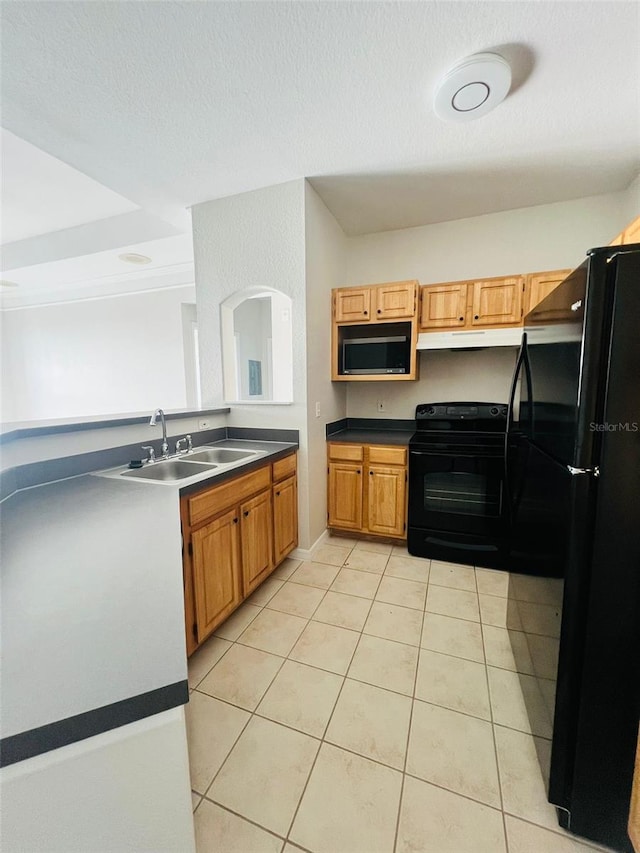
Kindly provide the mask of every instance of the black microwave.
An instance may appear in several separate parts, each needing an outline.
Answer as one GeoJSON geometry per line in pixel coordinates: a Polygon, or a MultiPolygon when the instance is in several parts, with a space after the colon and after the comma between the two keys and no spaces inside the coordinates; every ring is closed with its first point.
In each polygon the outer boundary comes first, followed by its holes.
{"type": "Polygon", "coordinates": [[[391,334],[393,335],[370,337],[354,337],[344,338],[342,342],[341,363],[340,373],[344,375],[370,375],[403,374],[410,373],[410,336],[405,334],[391,334]]]}

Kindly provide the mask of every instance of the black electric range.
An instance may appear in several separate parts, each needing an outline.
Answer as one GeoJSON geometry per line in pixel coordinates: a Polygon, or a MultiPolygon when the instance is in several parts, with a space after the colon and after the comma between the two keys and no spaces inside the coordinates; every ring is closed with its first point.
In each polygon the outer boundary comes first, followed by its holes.
{"type": "Polygon", "coordinates": [[[505,475],[505,449],[508,407],[501,403],[473,402],[439,402],[421,404],[416,407],[416,430],[409,443],[408,550],[412,555],[493,568],[503,568],[507,549],[507,510],[505,475]]]}

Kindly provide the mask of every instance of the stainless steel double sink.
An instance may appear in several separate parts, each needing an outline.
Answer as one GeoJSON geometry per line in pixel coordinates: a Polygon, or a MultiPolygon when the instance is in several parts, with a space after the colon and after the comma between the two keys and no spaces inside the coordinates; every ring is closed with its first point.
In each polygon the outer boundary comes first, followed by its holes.
{"type": "Polygon", "coordinates": [[[261,455],[260,451],[204,446],[182,457],[146,464],[141,468],[132,469],[122,472],[121,476],[164,481],[175,481],[185,479],[208,472],[221,467],[228,467],[240,461],[261,455]]]}

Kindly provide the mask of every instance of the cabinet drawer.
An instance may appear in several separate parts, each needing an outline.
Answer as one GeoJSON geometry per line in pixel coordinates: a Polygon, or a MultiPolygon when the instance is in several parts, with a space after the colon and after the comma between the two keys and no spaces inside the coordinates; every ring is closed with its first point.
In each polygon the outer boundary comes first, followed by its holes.
{"type": "Polygon", "coordinates": [[[379,446],[371,445],[369,449],[369,462],[372,464],[379,464],[406,465],[407,457],[407,452],[405,447],[397,447],[379,446]]]}
{"type": "Polygon", "coordinates": [[[276,482],[296,472],[296,455],[294,453],[273,463],[273,481],[276,482]]]}
{"type": "Polygon", "coordinates": [[[202,492],[188,499],[189,523],[194,526],[235,504],[239,503],[257,492],[269,487],[271,483],[271,466],[268,465],[260,469],[249,473],[202,492]]]}
{"type": "Polygon", "coordinates": [[[362,445],[354,444],[343,444],[331,443],[329,446],[329,458],[333,460],[354,461],[362,461],[364,456],[364,449],[362,445]]]}

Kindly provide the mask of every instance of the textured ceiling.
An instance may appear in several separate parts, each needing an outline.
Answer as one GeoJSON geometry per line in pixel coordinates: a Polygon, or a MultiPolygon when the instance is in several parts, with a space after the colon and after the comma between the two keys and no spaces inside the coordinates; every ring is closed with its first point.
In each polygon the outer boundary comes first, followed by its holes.
{"type": "Polygon", "coordinates": [[[6,244],[136,210],[137,206],[126,198],[120,196],[73,168],[7,131],[0,129],[0,142],[2,157],[2,204],[3,212],[0,242],[6,244]]]}
{"type": "Polygon", "coordinates": [[[15,2],[2,4],[2,123],[16,134],[75,167],[151,213],[185,227],[184,208],[196,203],[308,175],[349,234],[389,229],[623,189],[639,167],[639,6],[634,2],[283,2],[15,2]],[[497,50],[511,61],[515,79],[511,94],[493,113],[464,125],[443,123],[432,113],[432,94],[439,78],[458,58],[483,50],[497,50]]]}

